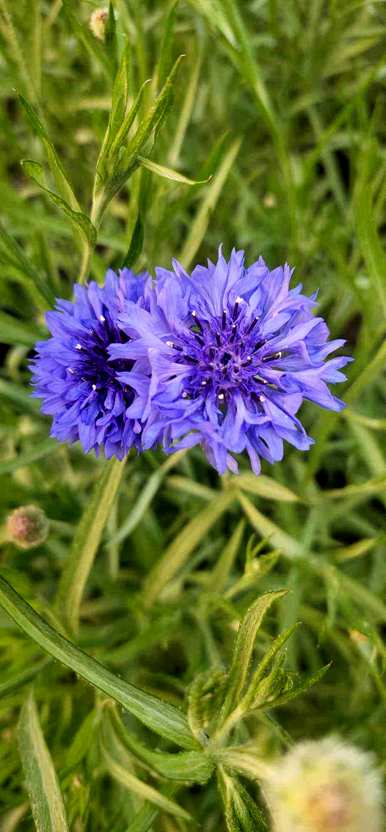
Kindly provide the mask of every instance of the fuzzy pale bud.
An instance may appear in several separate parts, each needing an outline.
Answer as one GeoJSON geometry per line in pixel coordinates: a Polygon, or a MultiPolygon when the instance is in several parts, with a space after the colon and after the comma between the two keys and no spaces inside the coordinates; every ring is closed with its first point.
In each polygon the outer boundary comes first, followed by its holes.
{"type": "Polygon", "coordinates": [[[330,736],[319,741],[307,741],[299,744],[292,749],[280,760],[274,764],[264,790],[266,799],[272,815],[274,832],[381,832],[382,820],[381,816],[382,790],[380,772],[375,768],[372,755],[330,736]]]}
{"type": "Polygon", "coordinates": [[[49,522],[43,510],[36,506],[32,505],[17,507],[8,517],[6,523],[8,538],[18,547],[24,549],[30,549],[38,546],[46,540],[49,529],[49,522]]]}
{"type": "Polygon", "coordinates": [[[89,24],[90,29],[96,38],[104,42],[108,15],[108,8],[98,8],[92,13],[90,17],[89,24]]]}

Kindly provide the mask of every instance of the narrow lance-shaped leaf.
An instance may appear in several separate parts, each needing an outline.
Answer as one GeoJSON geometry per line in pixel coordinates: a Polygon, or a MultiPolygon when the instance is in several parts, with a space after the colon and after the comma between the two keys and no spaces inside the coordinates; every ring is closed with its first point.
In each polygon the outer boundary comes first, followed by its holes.
{"type": "Polygon", "coordinates": [[[93,245],[96,241],[96,230],[92,223],[86,215],[79,211],[73,210],[69,204],[61,197],[48,188],[45,183],[45,175],[43,166],[38,162],[31,160],[23,160],[21,164],[27,175],[34,180],[39,187],[56,206],[68,217],[75,227],[82,235],[85,239],[93,245]]]}
{"type": "Polygon", "coordinates": [[[33,106],[21,95],[19,95],[19,101],[35,134],[41,141],[45,150],[50,168],[55,180],[58,191],[74,211],[79,211],[80,207],[61,161],[37,112],[33,106]]]}
{"type": "Polygon", "coordinates": [[[129,247],[126,255],[122,263],[121,268],[132,268],[140,256],[143,247],[144,237],[144,228],[140,213],[138,213],[132,234],[129,247]]]}
{"type": "Polygon", "coordinates": [[[252,703],[255,698],[258,694],[260,685],[265,676],[267,670],[272,663],[279,652],[300,624],[300,622],[297,622],[279,634],[268,649],[259,663],[253,675],[250,683],[241,703],[241,707],[246,710],[252,703]]]}
{"type": "Polygon", "coordinates": [[[110,775],[125,788],[137,795],[143,800],[152,803],[165,812],[186,820],[190,820],[191,816],[185,810],[172,800],[164,795],[156,789],[138,778],[119,763],[112,757],[105,745],[102,744],[102,750],[105,766],[110,775]]]}
{"type": "Polygon", "coordinates": [[[157,773],[171,780],[186,782],[206,783],[213,772],[213,762],[204,750],[198,751],[188,751],[173,753],[154,751],[143,745],[125,724],[125,714],[121,719],[115,710],[112,714],[113,726],[122,741],[132,753],[152,768],[157,773]]]}
{"type": "Polygon", "coordinates": [[[184,748],[191,749],[197,748],[197,743],[191,734],[186,716],[175,707],[117,677],[97,661],[86,654],[48,624],[21,598],[4,578],[0,575],[0,604],[22,630],[39,645],[42,649],[121,705],[156,733],[184,748]]]}
{"type": "Polygon", "coordinates": [[[139,155],[138,158],[139,164],[151,172],[163,178],[180,183],[190,185],[200,185],[205,184],[210,180],[193,180],[172,169],[154,162],[150,159],[148,159],[139,155]]]}
{"type": "Polygon", "coordinates": [[[164,554],[148,575],[144,589],[144,597],[146,605],[150,606],[166,585],[181,569],[191,553],[223,513],[230,507],[234,500],[234,492],[230,490],[215,497],[198,516],[194,517],[180,533],[166,550],[164,554]]]}
{"type": "Polygon", "coordinates": [[[32,694],[30,694],[22,707],[18,728],[18,744],[35,824],[37,832],[68,832],[69,828],[67,823],[64,805],[53,763],[42,732],[36,707],[32,694]]]}
{"type": "Polygon", "coordinates": [[[293,699],[298,697],[301,694],[306,692],[322,678],[331,666],[331,662],[321,668],[313,674],[309,675],[304,678],[302,678],[298,681],[287,691],[268,702],[266,706],[270,708],[285,704],[293,699]]]}
{"type": "Polygon", "coordinates": [[[125,141],[139,111],[142,102],[144,91],[149,82],[147,80],[141,87],[132,105],[126,114],[122,112],[122,118],[118,117],[123,107],[123,98],[116,101],[117,112],[112,115],[108,126],[106,135],[97,164],[97,190],[102,187],[109,173],[109,165],[112,173],[120,161],[121,154],[125,141]]]}
{"type": "Polygon", "coordinates": [[[101,165],[102,161],[108,154],[111,144],[121,127],[126,116],[132,79],[131,62],[131,47],[128,42],[123,50],[120,65],[114,81],[111,108],[108,124],[97,165],[98,169],[101,165]]]}
{"type": "Polygon", "coordinates": [[[112,71],[114,75],[115,73],[118,61],[118,52],[117,31],[116,22],[113,5],[110,0],[108,10],[108,14],[105,31],[105,39],[104,37],[105,48],[110,61],[112,71]]]}
{"type": "Polygon", "coordinates": [[[247,791],[234,775],[230,775],[219,766],[218,777],[219,789],[221,794],[224,806],[224,811],[228,832],[265,832],[267,825],[262,813],[247,791]]]}
{"type": "Polygon", "coordinates": [[[208,579],[207,587],[211,591],[221,593],[224,589],[228,579],[239,549],[244,531],[245,527],[245,521],[241,520],[238,524],[224,549],[216,563],[212,572],[208,579]]]}
{"type": "Polygon", "coordinates": [[[226,719],[228,715],[238,703],[246,683],[255,643],[256,636],[265,615],[272,603],[285,595],[287,590],[265,593],[250,607],[240,624],[235,643],[229,677],[227,694],[220,715],[220,723],[226,719]]]}
{"type": "Polygon", "coordinates": [[[226,180],[231,170],[240,149],[241,143],[241,139],[236,139],[227,151],[220,165],[208,187],[205,191],[205,195],[191,226],[190,231],[178,259],[187,270],[198,250],[205,235],[208,225],[210,217],[217,203],[226,180]]]}
{"type": "Polygon", "coordinates": [[[158,97],[149,110],[132,139],[128,144],[125,159],[127,169],[137,156],[141,149],[152,133],[160,124],[164,118],[169,105],[175,77],[181,61],[184,56],[180,55],[176,61],[158,97]]]}
{"type": "Polygon", "coordinates": [[[162,30],[162,41],[160,47],[155,80],[159,86],[163,85],[172,64],[172,50],[174,42],[173,33],[176,15],[176,11],[179,0],[174,0],[170,8],[167,13],[162,30]]]}
{"type": "Polygon", "coordinates": [[[276,500],[282,502],[295,502],[299,501],[299,496],[287,487],[276,481],[272,478],[262,475],[256,476],[250,472],[241,474],[237,479],[236,484],[240,489],[262,497],[268,499],[276,500]]]}
{"type": "Polygon", "coordinates": [[[376,225],[372,200],[372,184],[369,180],[370,167],[376,158],[376,150],[372,144],[367,144],[362,151],[360,158],[359,174],[357,178],[354,193],[354,214],[359,243],[368,271],[378,297],[379,304],[384,316],[386,315],[386,257],[376,225]]]}

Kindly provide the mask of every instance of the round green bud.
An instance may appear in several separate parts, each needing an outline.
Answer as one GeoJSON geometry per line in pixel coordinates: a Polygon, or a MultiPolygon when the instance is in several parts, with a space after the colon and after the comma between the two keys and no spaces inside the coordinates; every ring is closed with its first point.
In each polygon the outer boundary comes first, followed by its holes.
{"type": "Polygon", "coordinates": [[[49,522],[43,510],[37,506],[31,505],[17,507],[8,517],[6,523],[6,527],[9,540],[21,549],[28,549],[36,547],[43,543],[47,538],[49,530],[49,522]]]}

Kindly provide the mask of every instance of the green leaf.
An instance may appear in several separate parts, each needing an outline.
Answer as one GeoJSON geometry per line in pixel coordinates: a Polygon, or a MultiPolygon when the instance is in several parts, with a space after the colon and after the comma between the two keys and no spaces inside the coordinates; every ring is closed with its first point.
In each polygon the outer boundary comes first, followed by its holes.
{"type": "Polygon", "coordinates": [[[219,199],[227,178],[233,166],[241,146],[241,139],[236,139],[227,151],[220,165],[206,191],[201,204],[195,217],[191,225],[190,230],[182,250],[178,258],[185,268],[189,267],[197,252],[205,235],[209,222],[210,218],[219,199]]]}
{"type": "Polygon", "coordinates": [[[104,37],[105,48],[109,58],[113,74],[115,73],[118,62],[118,52],[117,29],[113,5],[110,0],[108,10],[108,16],[105,31],[105,39],[104,37]]]}
{"type": "Polygon", "coordinates": [[[140,256],[143,247],[144,237],[144,228],[140,213],[138,213],[132,235],[129,248],[120,268],[132,268],[140,256]]]}
{"type": "Polygon", "coordinates": [[[164,795],[153,787],[142,781],[119,763],[115,761],[103,743],[102,743],[102,752],[105,766],[110,775],[125,788],[137,795],[143,800],[154,804],[161,810],[180,818],[187,820],[191,820],[191,816],[185,810],[172,800],[164,795]]]}
{"type": "Polygon", "coordinates": [[[47,196],[70,220],[76,228],[91,245],[95,244],[97,236],[96,230],[94,226],[87,216],[81,212],[73,210],[69,204],[61,197],[49,189],[45,183],[45,174],[43,166],[38,162],[31,160],[23,160],[21,162],[23,169],[29,177],[33,179],[39,187],[47,196]]]}
{"type": "Polygon", "coordinates": [[[125,538],[131,534],[143,517],[145,513],[162,484],[164,478],[168,471],[178,464],[185,454],[185,451],[180,451],[167,458],[165,462],[149,477],[145,486],[141,491],[138,498],[134,503],[123,524],[109,542],[114,544],[121,543],[125,538]]]}
{"type": "Polygon", "coordinates": [[[234,775],[230,775],[221,768],[219,769],[218,779],[220,792],[223,800],[225,817],[228,832],[265,832],[268,828],[263,815],[261,811],[246,790],[234,775]]]}
{"type": "Polygon", "coordinates": [[[94,708],[86,717],[81,724],[65,754],[62,776],[66,775],[80,763],[88,752],[92,743],[95,739],[97,729],[101,719],[101,711],[94,708]]]}
{"type": "Polygon", "coordinates": [[[197,743],[191,734],[186,716],[175,707],[117,677],[92,657],[86,654],[44,621],[15,591],[0,574],[0,604],[21,629],[45,651],[106,695],[113,699],[156,733],[184,748],[197,750],[197,743]]]}
{"type": "Polygon", "coordinates": [[[227,683],[227,674],[222,670],[214,668],[198,674],[194,679],[189,689],[188,700],[188,719],[193,734],[201,744],[207,742],[207,735],[211,734],[212,723],[224,698],[224,693],[227,683]]]}
{"type": "MultiPolygon", "coordinates": [[[[147,832],[157,818],[159,813],[159,807],[157,807],[153,804],[148,803],[138,812],[130,823],[125,832],[147,832]]],[[[177,790],[176,785],[169,785],[162,788],[162,793],[167,797],[174,795],[177,790]]]]}
{"type": "Polygon", "coordinates": [[[79,211],[80,207],[61,161],[35,108],[21,95],[19,95],[19,101],[26,115],[35,134],[41,141],[46,153],[49,166],[54,178],[58,190],[61,195],[74,211],[79,211]]]}
{"type": "Polygon", "coordinates": [[[114,460],[105,462],[104,468],[98,479],[93,493],[87,501],[87,505],[77,528],[73,541],[61,578],[58,593],[58,600],[63,610],[66,622],[71,630],[76,631],[78,627],[81,601],[86,583],[100,543],[103,532],[118,491],[125,465],[125,461],[114,460]]]}
{"type": "Polygon", "coordinates": [[[264,703],[263,707],[271,708],[286,704],[293,699],[306,692],[322,678],[331,666],[331,662],[312,674],[302,678],[291,687],[288,691],[269,701],[264,703]]]}
{"type": "Polygon", "coordinates": [[[176,182],[189,185],[199,185],[206,184],[210,179],[202,180],[192,180],[176,171],[156,163],[150,159],[138,155],[138,160],[141,166],[161,177],[176,182]]]}
{"type": "Polygon", "coordinates": [[[299,502],[299,497],[295,493],[285,486],[266,476],[262,475],[256,476],[252,473],[246,473],[238,475],[236,482],[237,486],[246,491],[257,495],[267,499],[277,500],[281,502],[299,502]]]}
{"type": "Polygon", "coordinates": [[[170,780],[199,783],[206,783],[212,775],[214,763],[205,750],[173,753],[154,751],[141,743],[126,724],[125,714],[121,720],[114,709],[112,719],[114,727],[121,740],[134,755],[148,765],[153,771],[170,780]]]}
{"type": "Polygon", "coordinates": [[[30,694],[22,708],[18,728],[18,738],[19,750],[23,766],[26,784],[31,804],[35,825],[38,832],[68,832],[68,828],[63,800],[52,760],[40,726],[38,714],[32,694],[30,694]]]}
{"type": "Polygon", "coordinates": [[[380,237],[377,230],[373,200],[373,184],[370,179],[370,167],[378,161],[376,157],[376,149],[372,143],[367,142],[362,149],[359,160],[359,171],[354,190],[354,213],[358,238],[362,254],[379,301],[380,308],[383,312],[383,317],[386,317],[386,258],[380,237]]]}
{"type": "Polygon", "coordinates": [[[126,92],[126,85],[121,93],[117,90],[117,100],[116,105],[117,111],[112,110],[111,116],[97,165],[97,188],[100,188],[108,176],[109,172],[108,164],[113,172],[112,175],[116,180],[119,176],[115,170],[121,162],[121,158],[124,153],[126,139],[138,113],[141,105],[145,89],[149,82],[147,80],[141,87],[133,104],[126,114],[123,112],[121,120],[118,122],[118,112],[121,112],[123,105],[123,97],[126,92]]]}
{"type": "Polygon", "coordinates": [[[189,522],[167,549],[161,559],[149,573],[145,582],[144,591],[145,604],[150,606],[166,585],[179,571],[195,548],[205,537],[210,529],[219,518],[234,502],[234,492],[230,490],[218,495],[201,511],[199,515],[189,522]]]}
{"type": "Polygon", "coordinates": [[[255,644],[256,637],[265,615],[273,602],[287,594],[287,589],[264,594],[250,607],[240,624],[235,642],[229,675],[226,696],[219,718],[220,724],[227,718],[229,714],[238,704],[246,684],[255,644]]]}
{"type": "Polygon", "coordinates": [[[293,538],[284,532],[269,519],[258,511],[250,500],[244,495],[240,493],[239,498],[242,507],[253,528],[263,537],[268,539],[272,542],[274,546],[282,550],[285,555],[290,558],[296,558],[301,552],[301,545],[293,538]]]}
{"type": "Polygon", "coordinates": [[[170,69],[172,62],[172,52],[174,41],[174,27],[176,15],[176,12],[179,0],[174,0],[170,8],[167,13],[162,29],[162,39],[159,51],[159,55],[156,74],[157,86],[162,86],[164,83],[170,69]]]}
{"type": "MultiPolygon", "coordinates": [[[[171,96],[175,77],[181,61],[184,56],[182,54],[176,61],[160,93],[140,123],[138,129],[133,137],[129,142],[127,146],[124,160],[126,172],[130,171],[130,168],[137,159],[139,153],[152,134],[154,130],[158,129],[165,116],[168,109],[171,103],[171,96]]],[[[122,139],[120,134],[117,138],[117,147],[121,144],[128,131],[125,126],[122,139]]]]}
{"type": "Polygon", "coordinates": [[[224,549],[216,563],[214,569],[209,577],[207,587],[209,591],[220,593],[225,589],[231,570],[238,553],[245,528],[245,521],[241,520],[238,524],[224,549]]]}
{"type": "Polygon", "coordinates": [[[262,659],[259,663],[253,675],[250,683],[241,704],[242,709],[247,711],[259,694],[261,682],[267,678],[266,674],[269,667],[275,659],[277,655],[282,649],[285,644],[299,626],[300,622],[297,622],[285,630],[276,637],[270,647],[265,653],[262,659]]]}

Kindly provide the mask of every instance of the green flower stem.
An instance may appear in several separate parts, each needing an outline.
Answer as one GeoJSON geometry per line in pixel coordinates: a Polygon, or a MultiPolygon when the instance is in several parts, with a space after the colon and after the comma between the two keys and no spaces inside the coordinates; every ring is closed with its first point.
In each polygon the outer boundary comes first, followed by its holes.
{"type": "MultiPolygon", "coordinates": [[[[97,193],[96,188],[96,183],[94,183],[94,187],[90,217],[90,219],[95,228],[97,234],[107,205],[106,197],[103,189],[97,193]]],[[[85,283],[88,277],[92,258],[95,249],[96,241],[94,243],[89,240],[85,240],[83,250],[79,276],[78,281],[81,285],[85,283]]]]}
{"type": "Polygon", "coordinates": [[[58,603],[63,613],[66,625],[73,632],[77,632],[78,628],[81,603],[87,581],[101,540],[102,535],[117,494],[124,470],[125,460],[121,461],[115,459],[106,463],[79,523],[73,541],[61,578],[58,591],[58,603]]]}

